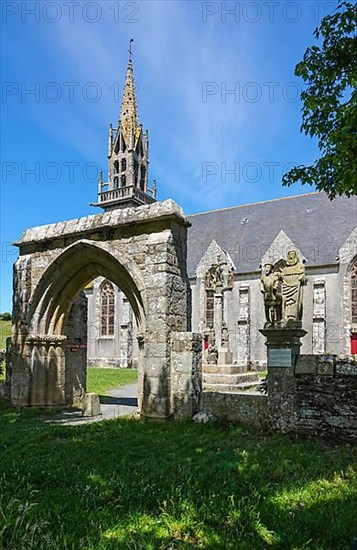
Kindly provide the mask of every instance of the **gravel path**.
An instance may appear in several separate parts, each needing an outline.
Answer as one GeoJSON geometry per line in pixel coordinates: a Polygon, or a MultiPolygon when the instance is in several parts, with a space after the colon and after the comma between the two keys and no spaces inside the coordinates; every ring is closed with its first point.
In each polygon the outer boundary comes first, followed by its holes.
{"type": "Polygon", "coordinates": [[[101,408],[102,415],[94,417],[82,417],[80,410],[73,410],[65,411],[44,417],[41,418],[46,422],[67,425],[77,425],[98,422],[104,420],[117,418],[121,416],[131,416],[136,414],[137,410],[137,384],[133,384],[129,385],[123,386],[112,390],[109,390],[105,396],[100,396],[101,408]]]}

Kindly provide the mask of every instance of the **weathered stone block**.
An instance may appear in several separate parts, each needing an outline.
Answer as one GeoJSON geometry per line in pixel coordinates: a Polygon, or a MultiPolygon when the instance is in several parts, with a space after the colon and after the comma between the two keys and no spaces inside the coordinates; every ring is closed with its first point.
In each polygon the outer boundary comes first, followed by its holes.
{"type": "Polygon", "coordinates": [[[194,415],[198,409],[198,405],[202,384],[201,370],[202,354],[202,336],[188,332],[180,332],[171,334],[171,413],[174,418],[181,418],[194,415]]]}
{"type": "Polygon", "coordinates": [[[298,374],[317,374],[317,365],[318,357],[313,355],[300,355],[297,360],[297,363],[295,369],[295,373],[298,374]]]}
{"type": "Polygon", "coordinates": [[[329,358],[322,356],[322,358],[318,357],[317,369],[317,373],[320,375],[327,375],[332,376],[334,373],[334,364],[333,357],[329,358]]]}
{"type": "Polygon", "coordinates": [[[218,365],[227,365],[232,364],[233,360],[233,356],[231,351],[227,349],[223,348],[219,348],[218,353],[218,365]]]}
{"type": "Polygon", "coordinates": [[[263,395],[236,393],[203,392],[201,398],[201,403],[200,407],[203,412],[214,415],[218,417],[226,417],[230,420],[261,429],[266,427],[268,419],[267,397],[263,395]]]}
{"type": "Polygon", "coordinates": [[[341,357],[343,358],[338,358],[336,361],[336,376],[340,375],[341,376],[357,376],[357,360],[351,357],[341,357]]]}
{"type": "Polygon", "coordinates": [[[82,416],[86,416],[90,417],[97,416],[101,414],[100,402],[98,394],[94,393],[85,393],[82,402],[82,416]]]}

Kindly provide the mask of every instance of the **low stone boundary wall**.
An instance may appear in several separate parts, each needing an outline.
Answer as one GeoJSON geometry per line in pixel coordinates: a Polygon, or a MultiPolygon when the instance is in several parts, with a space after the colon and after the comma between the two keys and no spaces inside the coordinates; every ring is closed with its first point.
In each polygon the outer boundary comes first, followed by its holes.
{"type": "Polygon", "coordinates": [[[204,392],[201,393],[200,408],[202,412],[208,413],[260,429],[266,429],[305,436],[357,443],[357,356],[341,357],[329,355],[302,355],[297,358],[296,367],[268,367],[268,394],[204,392]]]}
{"type": "Polygon", "coordinates": [[[267,396],[260,394],[236,393],[202,392],[201,397],[200,410],[204,412],[213,414],[218,417],[227,417],[229,420],[260,429],[266,428],[267,422],[267,396]]]}
{"type": "Polygon", "coordinates": [[[299,357],[295,371],[295,408],[296,414],[295,423],[295,429],[297,433],[348,441],[357,441],[357,358],[348,357],[304,355],[299,357]]]}

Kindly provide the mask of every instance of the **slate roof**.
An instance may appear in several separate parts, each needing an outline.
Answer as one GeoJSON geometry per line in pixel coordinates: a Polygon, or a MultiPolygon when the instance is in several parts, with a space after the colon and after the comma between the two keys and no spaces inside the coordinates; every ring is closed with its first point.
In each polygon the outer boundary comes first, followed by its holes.
{"type": "Polygon", "coordinates": [[[326,194],[317,192],[240,206],[186,216],[193,226],[188,231],[188,270],[190,277],[195,276],[197,265],[213,239],[225,250],[229,253],[239,274],[258,270],[261,259],[280,231],[283,230],[301,252],[307,261],[307,266],[330,264],[335,264],[339,249],[357,226],[357,197],[339,197],[332,201],[327,198],[326,194]]]}

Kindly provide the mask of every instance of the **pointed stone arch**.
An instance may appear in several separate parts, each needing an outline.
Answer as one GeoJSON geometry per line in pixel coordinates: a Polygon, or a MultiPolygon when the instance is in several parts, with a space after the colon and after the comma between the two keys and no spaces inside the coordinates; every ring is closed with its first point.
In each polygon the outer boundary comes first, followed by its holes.
{"type": "MultiPolygon", "coordinates": [[[[17,405],[65,405],[68,401],[65,379],[69,364],[68,347],[68,323],[77,299],[85,287],[98,277],[104,277],[121,289],[129,301],[136,319],[138,330],[139,358],[139,401],[142,413],[146,416],[165,418],[177,412],[172,410],[179,387],[171,383],[171,343],[174,332],[185,332],[190,329],[190,293],[186,262],[188,224],[181,209],[171,200],[149,206],[125,209],[27,230],[19,242],[20,256],[14,267],[13,334],[9,364],[11,401],[17,405]]],[[[78,361],[78,372],[82,368],[78,361]]]]}
{"type": "MultiPolygon", "coordinates": [[[[212,299],[215,302],[213,291],[209,291],[211,295],[209,298],[207,295],[207,291],[205,283],[205,278],[207,273],[217,261],[218,256],[226,263],[224,271],[224,278],[227,279],[229,270],[233,274],[235,270],[235,266],[233,261],[228,252],[225,250],[213,239],[197,265],[196,272],[196,278],[197,292],[199,303],[199,310],[200,314],[199,323],[199,331],[202,332],[206,329],[208,324],[207,307],[208,299],[212,304],[212,299]]],[[[223,307],[228,308],[227,304],[228,300],[226,295],[222,302],[223,307]]],[[[217,303],[212,306],[215,311],[217,303]]],[[[212,321],[214,325],[214,313],[212,321]]]]}
{"type": "Polygon", "coordinates": [[[38,282],[31,297],[28,312],[28,320],[30,332],[34,333],[55,334],[61,334],[66,317],[73,302],[80,291],[96,277],[102,276],[119,286],[127,296],[133,309],[140,330],[144,330],[145,312],[144,304],[145,298],[145,285],[139,270],[131,260],[122,253],[108,249],[107,243],[96,243],[89,240],[82,239],[68,247],[47,267],[38,282]]]}

